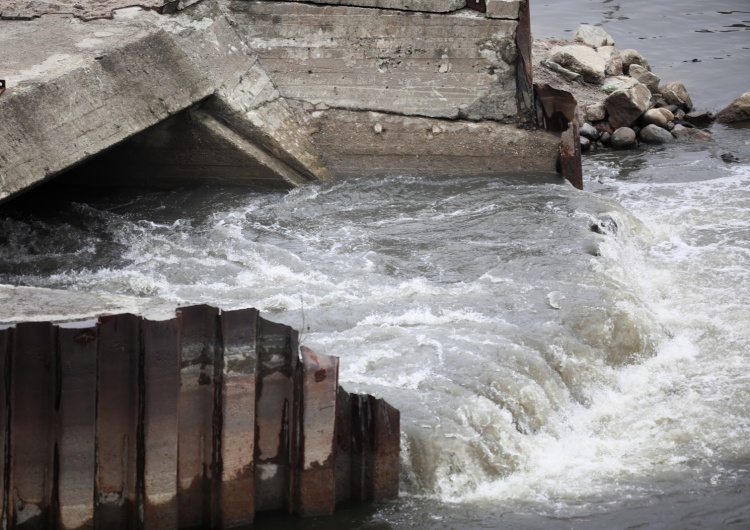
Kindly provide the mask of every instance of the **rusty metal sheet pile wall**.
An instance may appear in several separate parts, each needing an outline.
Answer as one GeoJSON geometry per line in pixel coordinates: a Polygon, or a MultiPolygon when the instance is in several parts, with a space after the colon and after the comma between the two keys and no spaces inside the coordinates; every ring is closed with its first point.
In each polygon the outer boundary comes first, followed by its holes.
{"type": "Polygon", "coordinates": [[[300,348],[296,330],[261,318],[255,309],[224,311],[204,305],[179,309],[172,320],[152,321],[129,314],[102,317],[97,321],[57,325],[47,322],[17,324],[0,330],[0,422],[1,472],[0,525],[4,528],[234,528],[252,524],[256,511],[279,510],[306,516],[331,515],[338,501],[391,499],[398,495],[399,411],[373,396],[351,395],[338,386],[338,359],[300,348]]]}

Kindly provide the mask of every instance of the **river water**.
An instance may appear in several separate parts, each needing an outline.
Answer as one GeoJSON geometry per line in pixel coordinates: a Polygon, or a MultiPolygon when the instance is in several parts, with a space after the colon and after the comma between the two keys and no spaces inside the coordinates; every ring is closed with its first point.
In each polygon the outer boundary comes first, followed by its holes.
{"type": "MultiPolygon", "coordinates": [[[[163,298],[176,304],[209,303],[226,308],[257,306],[267,317],[301,329],[303,342],[316,351],[341,357],[341,383],[346,389],[385,397],[402,412],[402,497],[378,506],[345,507],[332,519],[281,522],[261,517],[257,528],[586,528],[750,528],[750,127],[716,127],[713,142],[588,155],[584,158],[584,193],[548,176],[522,175],[511,178],[355,178],[297,189],[287,194],[259,194],[240,189],[125,190],[85,196],[60,189],[28,195],[0,210],[0,282],[163,298]],[[727,152],[740,161],[725,162],[727,152]]],[[[531,4],[535,37],[565,36],[581,22],[603,24],[620,48],[638,48],[663,80],[685,80],[696,106],[716,110],[750,88],[750,4],[745,0],[706,2],[551,0],[531,4]]]]}

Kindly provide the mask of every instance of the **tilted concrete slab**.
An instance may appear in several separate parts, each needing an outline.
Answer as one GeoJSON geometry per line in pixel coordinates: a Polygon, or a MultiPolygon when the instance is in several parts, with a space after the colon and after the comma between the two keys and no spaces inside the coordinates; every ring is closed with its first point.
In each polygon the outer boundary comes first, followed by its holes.
{"type": "Polygon", "coordinates": [[[259,57],[261,64],[283,97],[329,107],[397,113],[405,115],[477,120],[488,119],[504,122],[514,122],[518,119],[516,75],[517,51],[515,39],[518,22],[488,19],[474,11],[464,10],[457,14],[437,15],[347,7],[310,5],[302,3],[235,0],[229,4],[238,29],[247,44],[259,57]]]}
{"type": "Polygon", "coordinates": [[[214,87],[187,56],[163,30],[134,23],[113,24],[103,21],[84,23],[72,18],[46,16],[39,20],[27,22],[3,22],[0,41],[4,54],[8,90],[0,100],[0,200],[36,184],[157,123],[210,95],[214,87]]]}
{"type": "MultiPolygon", "coordinates": [[[[288,187],[329,176],[314,146],[251,53],[221,13],[218,2],[207,2],[179,15],[164,17],[138,10],[122,10],[113,21],[100,20],[85,23],[68,16],[47,16],[28,22],[10,21],[0,22],[0,44],[7,59],[2,73],[9,89],[0,98],[0,202],[77,165],[215,94],[212,110],[218,119],[201,122],[213,136],[232,146],[234,158],[216,163],[198,163],[186,168],[185,177],[211,181],[216,175],[234,183],[270,187],[288,187]],[[236,167],[235,174],[221,173],[222,167],[236,167]]],[[[103,173],[114,178],[111,182],[99,178],[101,184],[129,184],[126,172],[137,178],[139,169],[120,164],[118,171],[103,173]]],[[[188,151],[199,145],[185,143],[181,146],[188,151]]]]}

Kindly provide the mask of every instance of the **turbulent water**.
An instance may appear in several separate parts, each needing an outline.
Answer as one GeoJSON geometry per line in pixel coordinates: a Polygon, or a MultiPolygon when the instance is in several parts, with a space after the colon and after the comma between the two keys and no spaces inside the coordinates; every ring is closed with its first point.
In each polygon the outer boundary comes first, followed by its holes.
{"type": "MultiPolygon", "coordinates": [[[[402,497],[391,504],[342,510],[334,519],[293,523],[305,528],[679,528],[750,527],[750,204],[750,128],[714,126],[714,142],[590,155],[584,160],[585,193],[546,177],[425,179],[401,175],[384,178],[358,178],[301,188],[287,194],[256,194],[240,189],[186,189],[167,192],[124,191],[84,197],[79,192],[32,195],[0,210],[0,282],[162,298],[180,304],[208,302],[226,308],[256,306],[268,317],[301,329],[303,342],[319,352],[341,357],[341,382],[348,390],[370,392],[386,398],[402,412],[402,497]],[[725,163],[724,153],[732,153],[740,162],[725,163]]],[[[570,0],[531,4],[537,36],[562,35],[580,22],[603,23],[621,48],[639,48],[664,80],[684,78],[698,107],[718,108],[748,89],[750,8],[745,1],[657,3],[570,0]]],[[[279,524],[262,518],[259,527],[279,524]]]]}

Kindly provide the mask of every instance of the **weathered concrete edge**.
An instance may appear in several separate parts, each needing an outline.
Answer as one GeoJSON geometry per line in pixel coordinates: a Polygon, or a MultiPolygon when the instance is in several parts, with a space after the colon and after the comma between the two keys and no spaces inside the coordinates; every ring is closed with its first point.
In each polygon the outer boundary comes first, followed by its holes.
{"type": "Polygon", "coordinates": [[[0,201],[36,185],[211,95],[215,89],[212,84],[167,34],[159,29],[151,29],[133,42],[98,59],[92,57],[81,66],[54,79],[7,91],[0,100],[0,150],[3,167],[0,176],[0,201]],[[9,182],[7,175],[12,172],[14,180],[9,182]],[[142,75],[133,78],[132,71],[142,75]]]}

